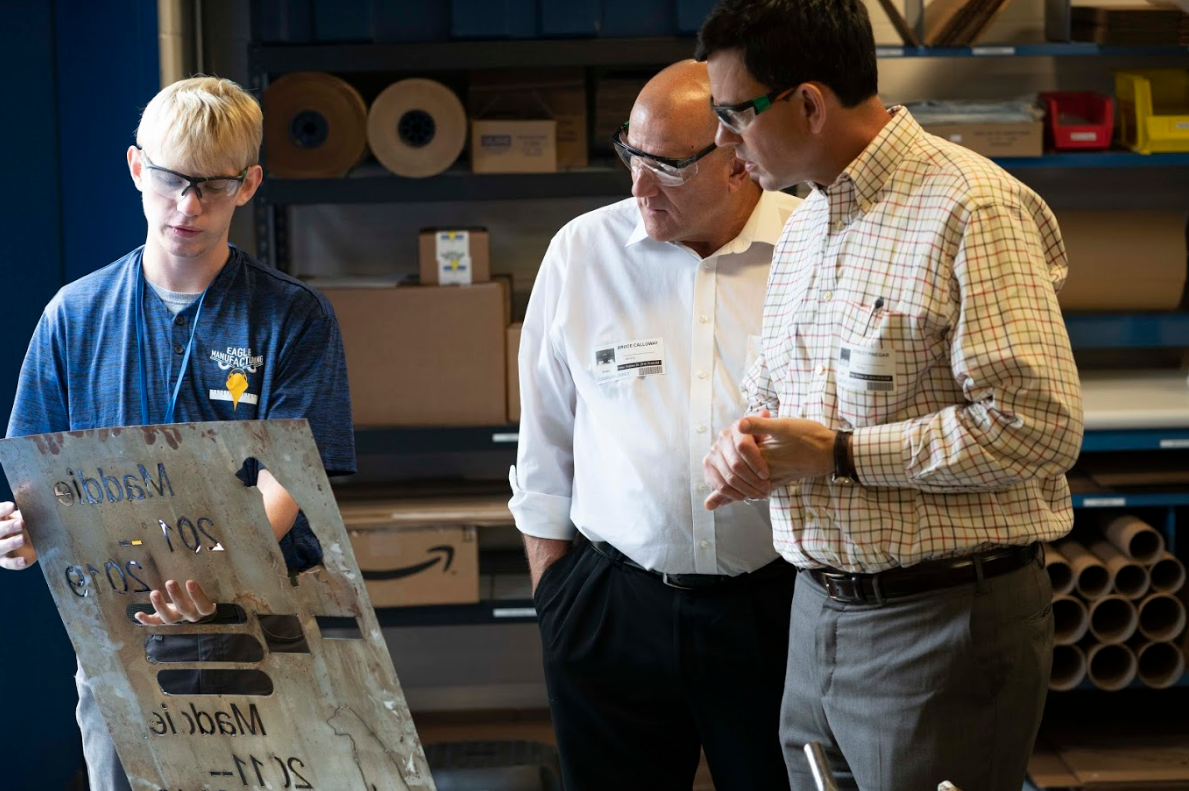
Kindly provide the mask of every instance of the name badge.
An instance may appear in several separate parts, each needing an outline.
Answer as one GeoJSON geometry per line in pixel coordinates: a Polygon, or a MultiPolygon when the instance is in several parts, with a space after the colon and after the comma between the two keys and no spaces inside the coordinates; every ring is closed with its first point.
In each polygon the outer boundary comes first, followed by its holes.
{"type": "Polygon", "coordinates": [[[616,381],[664,374],[665,360],[664,345],[662,337],[621,342],[597,348],[595,352],[594,371],[596,382],[601,385],[616,381]]]}
{"type": "Polygon", "coordinates": [[[894,393],[897,388],[897,351],[889,344],[882,345],[840,345],[836,374],[838,387],[852,392],[883,393],[894,393]]]}

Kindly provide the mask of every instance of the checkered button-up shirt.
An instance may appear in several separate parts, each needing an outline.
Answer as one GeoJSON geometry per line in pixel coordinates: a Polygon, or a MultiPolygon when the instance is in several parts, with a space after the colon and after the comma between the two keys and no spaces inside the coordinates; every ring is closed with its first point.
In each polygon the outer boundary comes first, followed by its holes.
{"type": "Polygon", "coordinates": [[[802,480],[773,493],[772,512],[776,548],[794,565],[870,572],[1002,546],[1056,538],[1067,532],[1073,519],[1065,473],[1078,455],[1083,431],[1080,385],[1056,296],[1067,275],[1066,254],[1054,216],[1036,194],[981,156],[924,132],[905,109],[894,107],[892,121],[832,185],[811,195],[791,217],[776,248],[765,306],[761,355],[742,384],[752,409],[770,408],[775,416],[808,418],[834,429],[854,429],[852,448],[860,485],[832,484],[828,477],[802,480]]]}

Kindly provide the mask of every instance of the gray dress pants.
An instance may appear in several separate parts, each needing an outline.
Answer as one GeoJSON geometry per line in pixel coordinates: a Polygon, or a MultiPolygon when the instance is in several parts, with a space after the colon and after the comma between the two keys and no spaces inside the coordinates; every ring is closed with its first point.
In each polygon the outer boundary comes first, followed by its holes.
{"type": "Polygon", "coordinates": [[[1024,568],[982,581],[889,600],[882,605],[842,603],[829,598],[824,588],[806,574],[799,574],[790,623],[790,651],[782,709],[781,737],[793,790],[815,789],[803,746],[812,740],[823,744],[840,787],[865,791],[931,791],[946,779],[965,791],[1020,791],[1041,718],[1051,670],[1053,635],[1050,583],[1039,559],[1024,568]]]}

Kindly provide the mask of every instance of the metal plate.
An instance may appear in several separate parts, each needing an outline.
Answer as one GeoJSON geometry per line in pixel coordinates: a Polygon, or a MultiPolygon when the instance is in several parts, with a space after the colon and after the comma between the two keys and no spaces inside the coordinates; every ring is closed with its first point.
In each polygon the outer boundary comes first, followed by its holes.
{"type": "Polygon", "coordinates": [[[0,441],[0,458],[39,555],[40,564],[82,666],[89,677],[134,791],[231,791],[245,788],[389,791],[435,788],[313,438],[305,420],[200,423],[56,433],[0,441]],[[249,458],[260,461],[298,502],[324,550],[324,565],[290,579],[258,491],[235,476],[249,458]],[[197,579],[217,603],[240,606],[246,616],[243,623],[145,627],[129,616],[130,605],[148,605],[148,589],[162,587],[166,579],[197,579]],[[145,644],[151,635],[235,634],[256,640],[264,650],[259,662],[158,664],[149,661],[145,644]],[[161,670],[216,670],[262,671],[274,687],[269,695],[170,695],[161,689],[161,670]],[[308,642],[308,654],[271,650],[261,627],[261,614],[294,615],[308,642]],[[357,619],[359,639],[333,639],[319,631],[319,616],[357,619]]]}

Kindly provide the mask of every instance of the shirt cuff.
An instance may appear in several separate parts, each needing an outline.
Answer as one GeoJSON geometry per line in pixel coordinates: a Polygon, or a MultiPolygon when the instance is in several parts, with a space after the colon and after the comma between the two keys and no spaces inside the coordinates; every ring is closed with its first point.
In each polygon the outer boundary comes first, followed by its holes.
{"type": "Polygon", "coordinates": [[[573,540],[577,532],[570,520],[571,498],[567,496],[551,495],[525,491],[518,484],[515,467],[511,467],[509,481],[514,495],[509,502],[509,508],[513,515],[516,527],[523,534],[539,538],[561,540],[573,540]]]}
{"type": "Polygon", "coordinates": [[[911,488],[912,484],[902,450],[905,441],[904,433],[908,424],[896,423],[855,429],[852,434],[851,447],[854,464],[860,485],[873,488],[911,488]]]}

